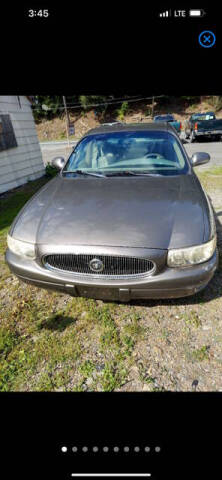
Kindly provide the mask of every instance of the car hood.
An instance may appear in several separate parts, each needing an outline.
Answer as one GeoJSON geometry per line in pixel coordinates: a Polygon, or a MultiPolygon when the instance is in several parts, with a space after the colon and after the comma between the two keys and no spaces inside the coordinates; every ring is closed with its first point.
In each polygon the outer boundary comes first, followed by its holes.
{"type": "Polygon", "coordinates": [[[98,178],[86,177],[64,178],[58,176],[50,182],[28,202],[14,222],[12,230],[15,238],[40,244],[89,245],[140,247],[167,249],[193,245],[202,243],[204,239],[203,195],[195,180],[194,174],[168,177],[120,177],[98,178]]]}

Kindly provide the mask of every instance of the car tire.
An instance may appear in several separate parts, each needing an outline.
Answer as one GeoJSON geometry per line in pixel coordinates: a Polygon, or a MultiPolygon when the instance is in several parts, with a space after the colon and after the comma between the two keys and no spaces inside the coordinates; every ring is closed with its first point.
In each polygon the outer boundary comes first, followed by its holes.
{"type": "Polygon", "coordinates": [[[221,135],[215,135],[215,141],[221,141],[222,138],[221,135]]]}

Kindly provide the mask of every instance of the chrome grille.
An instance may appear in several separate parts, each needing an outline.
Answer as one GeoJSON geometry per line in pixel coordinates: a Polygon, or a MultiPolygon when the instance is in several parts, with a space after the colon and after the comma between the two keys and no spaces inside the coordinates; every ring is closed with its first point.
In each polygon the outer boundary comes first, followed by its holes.
{"type": "Polygon", "coordinates": [[[52,254],[44,257],[43,262],[46,268],[58,269],[66,272],[70,272],[75,274],[90,275],[90,276],[115,278],[119,277],[143,276],[154,271],[154,263],[147,259],[143,258],[119,256],[84,254],[52,254]],[[98,259],[103,263],[103,271],[96,272],[91,270],[89,265],[91,260],[98,259]]]}

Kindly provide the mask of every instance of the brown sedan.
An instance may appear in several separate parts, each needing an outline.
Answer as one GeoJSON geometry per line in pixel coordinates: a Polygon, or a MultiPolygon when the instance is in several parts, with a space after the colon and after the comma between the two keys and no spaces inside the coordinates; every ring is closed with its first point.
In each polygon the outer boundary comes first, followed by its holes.
{"type": "Polygon", "coordinates": [[[190,159],[173,128],[167,123],[137,124],[126,124],[104,125],[88,132],[76,145],[67,162],[60,158],[54,159],[53,163],[61,172],[30,199],[13,222],[8,238],[7,261],[12,272],[24,281],[42,288],[57,290],[78,296],[125,301],[135,298],[171,298],[192,295],[205,287],[213,276],[217,266],[216,233],[214,217],[209,201],[192,167],[210,161],[207,153],[197,153],[190,159]]]}

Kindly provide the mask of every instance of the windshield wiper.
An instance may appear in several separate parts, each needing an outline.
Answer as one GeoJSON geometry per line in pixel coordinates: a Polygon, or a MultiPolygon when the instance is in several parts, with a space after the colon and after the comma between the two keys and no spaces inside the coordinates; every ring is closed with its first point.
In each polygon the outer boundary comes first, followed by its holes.
{"type": "Polygon", "coordinates": [[[140,172],[128,171],[121,171],[119,172],[115,172],[111,174],[107,175],[108,176],[140,176],[162,176],[161,174],[155,173],[140,172]]]}
{"type": "Polygon", "coordinates": [[[98,177],[102,177],[107,178],[105,177],[107,176],[102,174],[89,172],[81,170],[70,171],[66,170],[61,173],[75,173],[81,175],[86,175],[98,177]]]}
{"type": "Polygon", "coordinates": [[[142,176],[162,176],[162,174],[154,173],[149,173],[145,171],[143,172],[137,172],[129,171],[130,176],[131,175],[142,176]]]}

